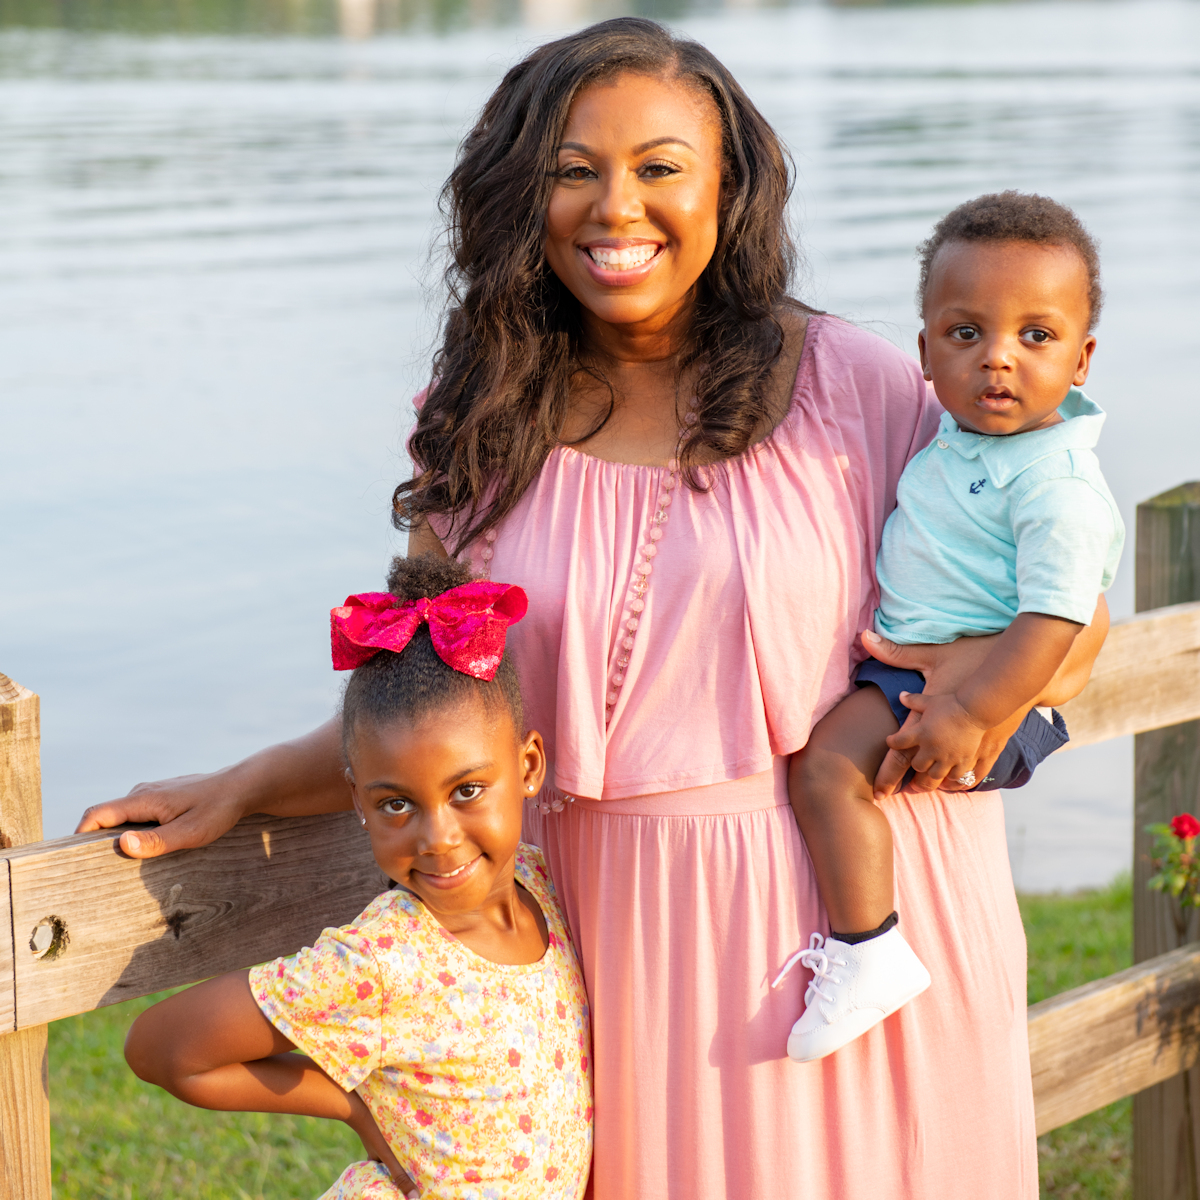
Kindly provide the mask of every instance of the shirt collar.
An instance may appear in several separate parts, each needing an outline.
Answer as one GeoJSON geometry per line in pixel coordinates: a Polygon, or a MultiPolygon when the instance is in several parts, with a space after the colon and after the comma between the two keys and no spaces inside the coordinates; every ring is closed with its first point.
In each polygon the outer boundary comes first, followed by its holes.
{"type": "Polygon", "coordinates": [[[943,412],[937,437],[965,459],[980,459],[994,487],[1004,487],[1026,469],[1047,457],[1064,451],[1092,448],[1097,444],[1105,417],[1104,411],[1078,388],[1072,388],[1057,411],[1063,418],[1063,422],[1045,429],[1006,436],[989,436],[961,430],[949,412],[943,412]]]}

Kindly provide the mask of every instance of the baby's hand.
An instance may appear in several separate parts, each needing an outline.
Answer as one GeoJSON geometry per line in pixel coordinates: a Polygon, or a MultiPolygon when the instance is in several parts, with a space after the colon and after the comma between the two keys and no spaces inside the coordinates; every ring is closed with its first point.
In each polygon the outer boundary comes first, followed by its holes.
{"type": "Polygon", "coordinates": [[[919,719],[906,721],[901,730],[887,738],[890,759],[895,752],[903,753],[914,772],[927,778],[933,788],[941,787],[945,779],[964,788],[976,782],[970,777],[979,760],[980,748],[988,729],[961,705],[955,696],[902,692],[900,699],[919,719]]]}

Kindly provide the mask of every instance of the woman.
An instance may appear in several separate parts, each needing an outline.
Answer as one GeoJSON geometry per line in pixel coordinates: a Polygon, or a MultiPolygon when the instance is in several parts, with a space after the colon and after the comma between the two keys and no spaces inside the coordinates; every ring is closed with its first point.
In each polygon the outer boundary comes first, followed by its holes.
{"type": "MultiPolygon", "coordinates": [[[[786,1059],[787,1032],[803,1007],[800,972],[774,992],[768,983],[795,949],[826,924],[785,792],[786,761],[847,686],[858,632],[871,624],[875,549],[904,463],[932,434],[937,418],[915,365],[886,343],[786,298],[793,254],[785,223],[789,166],[771,128],[709,52],[643,20],[620,18],[541,47],[509,72],[467,138],[445,193],[453,251],[450,316],[410,447],[421,471],[396,491],[397,519],[412,526],[410,552],[454,553],[529,591],[530,615],[513,633],[533,725],[543,733],[555,779],[528,812],[528,835],[545,848],[581,953],[593,1007],[596,1102],[595,1196],[758,1200],[789,1196],[977,1198],[1036,1196],[1036,1156],[1025,1024],[1025,954],[997,795],[903,794],[888,803],[905,935],[935,976],[932,989],[850,1047],[811,1067],[786,1059]]],[[[141,857],[212,840],[247,812],[310,813],[349,807],[333,724],[214,775],[145,786],[84,816],[82,830],[156,819],[161,829],[122,835],[124,849],[141,857]]],[[[951,690],[986,649],[986,640],[887,655],[925,671],[932,691],[951,690]]],[[[1104,630],[1100,619],[1063,674],[1064,696],[1082,685],[1104,630]]]]}

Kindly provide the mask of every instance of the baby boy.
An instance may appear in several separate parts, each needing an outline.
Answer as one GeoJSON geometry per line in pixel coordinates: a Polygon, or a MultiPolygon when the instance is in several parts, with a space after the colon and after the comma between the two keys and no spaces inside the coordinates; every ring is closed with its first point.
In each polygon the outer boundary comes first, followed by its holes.
{"type": "Polygon", "coordinates": [[[1123,544],[1124,528],[1093,451],[1105,414],[1079,390],[1088,375],[1101,299],[1097,246],[1072,211],[1045,197],[1007,192],[970,201],[943,217],[921,249],[919,348],[923,370],[944,410],[937,436],[910,461],[899,482],[896,507],[885,527],[878,559],[877,634],[905,645],[999,634],[976,671],[952,694],[925,696],[923,676],[869,659],[857,670],[857,688],[817,725],[805,750],[792,759],[788,794],[809,850],[832,932],[796,955],[779,978],[797,962],[814,972],[803,1013],[789,1036],[788,1054],[797,1061],[817,1060],[847,1044],[930,986],[930,976],[896,926],[890,828],[873,783],[886,755],[903,753],[913,771],[957,789],[1020,787],[1039,763],[1068,740],[1060,714],[1036,708],[1112,580],[1123,544]],[[1026,714],[993,765],[984,754],[985,734],[1026,714]]]}

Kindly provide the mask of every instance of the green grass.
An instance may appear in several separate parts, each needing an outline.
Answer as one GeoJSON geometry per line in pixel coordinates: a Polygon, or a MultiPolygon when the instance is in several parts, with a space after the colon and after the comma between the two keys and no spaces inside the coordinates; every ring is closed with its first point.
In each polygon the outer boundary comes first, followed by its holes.
{"type": "Polygon", "coordinates": [[[363,1156],[357,1138],[341,1123],[299,1117],[210,1112],[191,1108],[137,1079],[127,1067],[121,1052],[125,1034],[136,1014],[160,997],[147,997],[55,1023],[51,1029],[49,1048],[54,1200],[301,1200],[313,1200],[329,1187],[348,1163],[363,1156]]]}
{"type": "MultiPolygon", "coordinates": [[[[157,997],[149,997],[55,1023],[50,1034],[50,1060],[55,1200],[311,1200],[331,1185],[346,1164],[361,1155],[357,1139],[341,1124],[311,1119],[250,1114],[221,1114],[192,1109],[136,1079],[126,1067],[120,1047],[133,1017],[157,997]]],[[[1104,889],[1068,895],[1027,895],[1019,898],[1029,944],[1028,996],[1030,1003],[1127,967],[1131,961],[1132,897],[1127,877],[1104,889]]],[[[1043,1196],[1122,1200],[1130,1195],[1131,1107],[1128,1098],[1038,1139],[1043,1196]]]]}
{"type": "MultiPolygon", "coordinates": [[[[1132,953],[1132,889],[1129,877],[1121,877],[1106,889],[1066,895],[1027,895],[1019,898],[1029,949],[1028,999],[1031,1003],[1130,966],[1132,953]]],[[[1123,1200],[1131,1194],[1131,1100],[1126,1098],[1039,1138],[1041,1196],[1104,1200],[1123,1200]]]]}

